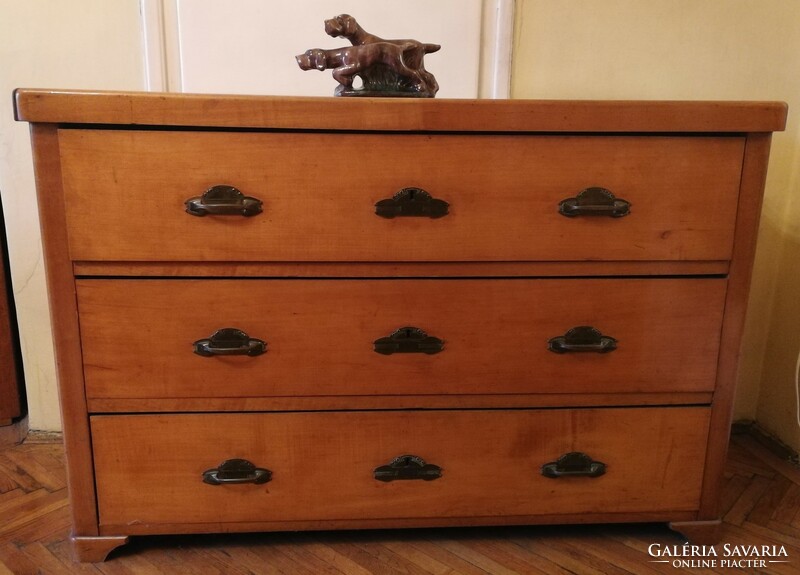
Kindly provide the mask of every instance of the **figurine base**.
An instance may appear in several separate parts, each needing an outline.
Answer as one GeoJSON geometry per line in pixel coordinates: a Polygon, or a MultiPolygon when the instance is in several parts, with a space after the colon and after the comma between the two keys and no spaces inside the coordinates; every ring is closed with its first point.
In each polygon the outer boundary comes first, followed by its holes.
{"type": "Polygon", "coordinates": [[[436,95],[426,92],[412,92],[392,90],[376,90],[347,88],[341,85],[334,90],[334,96],[339,97],[391,97],[395,98],[399,97],[406,98],[432,98],[436,95]]]}

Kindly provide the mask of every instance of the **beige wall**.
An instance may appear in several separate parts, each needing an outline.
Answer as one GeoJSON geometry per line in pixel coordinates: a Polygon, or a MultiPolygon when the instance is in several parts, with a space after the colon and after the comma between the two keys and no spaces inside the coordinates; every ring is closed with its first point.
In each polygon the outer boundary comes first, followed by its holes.
{"type": "Polygon", "coordinates": [[[512,98],[616,99],[752,99],[788,101],[790,111],[787,132],[775,135],[763,214],[756,265],[745,336],[743,361],[735,412],[737,418],[757,419],[760,424],[800,451],[800,430],[795,419],[794,368],[800,345],[800,111],[800,3],[795,0],[675,0],[655,2],[636,0],[518,0],[512,73],[512,98]]]}
{"type": "Polygon", "coordinates": [[[0,184],[6,219],[14,294],[17,306],[30,415],[30,428],[49,430],[61,429],[44,274],[42,262],[28,126],[13,120],[12,89],[20,87],[107,89],[142,89],[144,81],[138,0],[72,0],[68,2],[53,0],[0,0],[0,184]]]}

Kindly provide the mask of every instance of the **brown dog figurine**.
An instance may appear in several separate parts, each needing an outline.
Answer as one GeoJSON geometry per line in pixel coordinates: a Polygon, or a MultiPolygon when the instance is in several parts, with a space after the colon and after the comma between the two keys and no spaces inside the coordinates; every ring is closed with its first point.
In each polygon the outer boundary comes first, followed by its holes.
{"type": "Polygon", "coordinates": [[[387,40],[365,31],[351,15],[347,14],[341,14],[324,22],[326,33],[333,37],[342,37],[348,39],[352,45],[361,45],[376,42],[388,42],[404,46],[412,45],[419,46],[422,50],[423,54],[435,52],[439,50],[442,46],[436,44],[422,43],[415,40],[408,39],[398,40],[387,40]]]}
{"type": "Polygon", "coordinates": [[[316,69],[320,70],[333,69],[333,77],[339,84],[334,95],[366,95],[375,96],[386,95],[397,96],[401,95],[433,97],[438,90],[438,84],[433,75],[426,71],[423,64],[424,55],[439,50],[440,45],[424,43],[414,40],[386,40],[365,31],[351,15],[343,14],[325,21],[325,32],[333,37],[343,37],[351,41],[351,46],[331,50],[311,49],[296,57],[299,67],[304,70],[316,69]],[[363,82],[363,89],[353,89],[354,77],[360,77],[363,82]]]}

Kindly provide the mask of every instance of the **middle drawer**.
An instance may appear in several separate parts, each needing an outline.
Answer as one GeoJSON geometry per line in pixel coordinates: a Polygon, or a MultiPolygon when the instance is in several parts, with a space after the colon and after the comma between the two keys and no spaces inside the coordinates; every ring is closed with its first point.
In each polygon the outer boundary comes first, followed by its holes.
{"type": "Polygon", "coordinates": [[[81,279],[77,283],[87,397],[91,398],[249,397],[365,395],[676,392],[711,391],[714,386],[726,281],[722,279],[409,279],[405,280],[181,279],[81,279]]]}

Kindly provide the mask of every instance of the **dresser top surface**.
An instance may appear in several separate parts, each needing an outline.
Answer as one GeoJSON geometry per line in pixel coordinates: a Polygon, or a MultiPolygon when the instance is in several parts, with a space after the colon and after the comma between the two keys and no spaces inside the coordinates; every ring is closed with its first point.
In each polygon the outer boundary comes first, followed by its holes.
{"type": "Polygon", "coordinates": [[[786,125],[787,106],[784,102],[716,101],[472,100],[468,99],[360,98],[211,95],[144,92],[67,91],[36,89],[19,89],[14,92],[15,116],[17,120],[38,123],[163,126],[186,127],[318,130],[522,132],[690,132],[709,133],[782,131],[786,125]]]}

